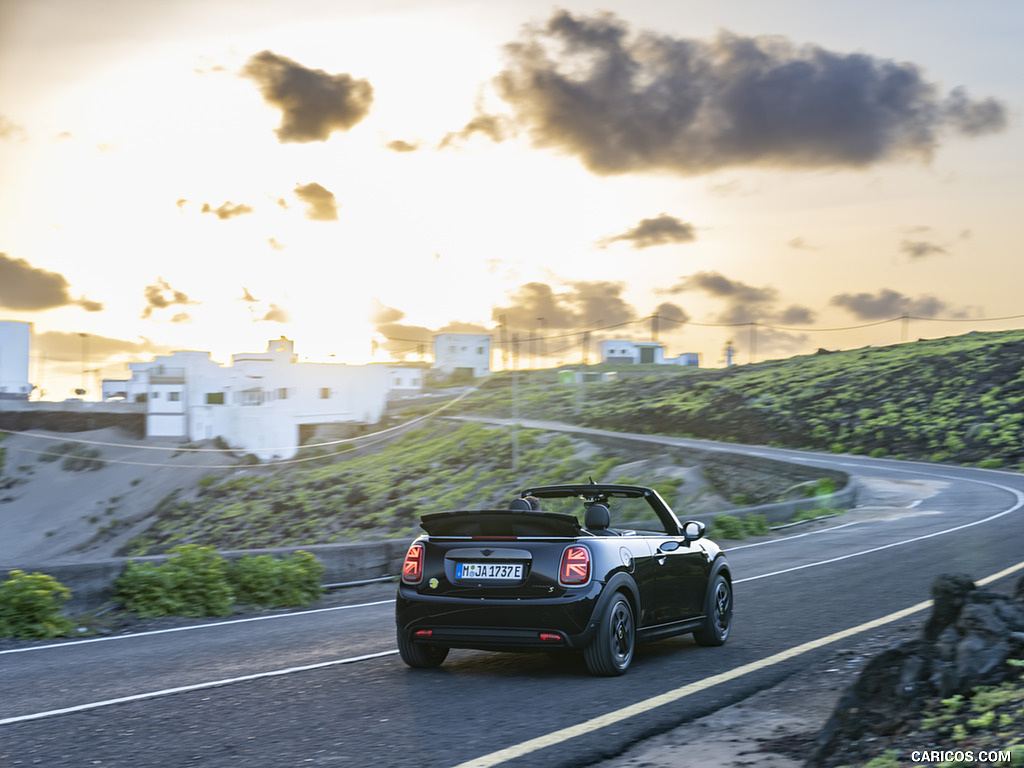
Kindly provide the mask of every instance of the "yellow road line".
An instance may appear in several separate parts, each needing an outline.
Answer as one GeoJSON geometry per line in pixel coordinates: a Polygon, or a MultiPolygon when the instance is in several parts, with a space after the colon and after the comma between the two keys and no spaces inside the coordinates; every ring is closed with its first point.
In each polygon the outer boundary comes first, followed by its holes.
{"type": "MultiPolygon", "coordinates": [[[[593,732],[754,672],[792,659],[808,652],[855,635],[902,619],[931,607],[932,601],[927,600],[902,610],[865,623],[780,652],[765,658],[675,689],[620,709],[460,764],[453,768],[488,768],[593,732]]],[[[1024,561],[976,582],[977,585],[986,585],[1024,569],[1024,561]]]]}

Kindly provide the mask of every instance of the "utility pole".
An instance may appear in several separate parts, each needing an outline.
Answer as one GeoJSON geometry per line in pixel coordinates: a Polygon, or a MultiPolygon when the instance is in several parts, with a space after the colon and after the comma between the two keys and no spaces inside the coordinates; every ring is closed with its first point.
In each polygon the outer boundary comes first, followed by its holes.
{"type": "Polygon", "coordinates": [[[499,345],[501,349],[502,359],[502,366],[503,370],[508,370],[508,361],[509,355],[506,316],[503,314],[499,316],[499,345]]]}
{"type": "Polygon", "coordinates": [[[518,471],[519,467],[519,455],[518,432],[519,413],[518,404],[518,379],[519,375],[518,366],[518,334],[512,334],[513,352],[513,356],[515,363],[515,368],[512,375],[513,379],[511,440],[512,456],[512,465],[513,471],[518,471]]]}
{"type": "Polygon", "coordinates": [[[541,331],[540,340],[540,357],[541,367],[543,367],[546,354],[546,347],[545,340],[547,328],[547,324],[544,317],[539,317],[538,320],[540,324],[541,331]]]}
{"type": "Polygon", "coordinates": [[[656,342],[658,341],[659,323],[659,316],[656,311],[651,317],[652,333],[652,340],[656,342]]]}
{"type": "Polygon", "coordinates": [[[82,396],[86,394],[87,390],[86,386],[86,382],[88,359],[88,333],[78,333],[82,340],[82,377],[80,389],[76,390],[75,394],[82,396]]]}

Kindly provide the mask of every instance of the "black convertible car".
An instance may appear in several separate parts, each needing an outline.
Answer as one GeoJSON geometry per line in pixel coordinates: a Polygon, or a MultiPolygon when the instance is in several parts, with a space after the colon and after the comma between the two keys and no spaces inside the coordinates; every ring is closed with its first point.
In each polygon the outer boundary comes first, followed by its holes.
{"type": "Polygon", "coordinates": [[[699,645],[721,646],[728,637],[733,610],[731,571],[719,546],[704,537],[705,525],[694,520],[682,524],[657,491],[641,486],[593,483],[537,487],[525,490],[504,510],[458,511],[423,515],[420,524],[427,533],[414,540],[406,555],[396,601],[397,644],[402,658],[411,667],[436,667],[444,661],[450,648],[532,651],[558,649],[581,649],[590,673],[602,676],[622,675],[630,665],[637,643],[691,632],[699,645]]]}

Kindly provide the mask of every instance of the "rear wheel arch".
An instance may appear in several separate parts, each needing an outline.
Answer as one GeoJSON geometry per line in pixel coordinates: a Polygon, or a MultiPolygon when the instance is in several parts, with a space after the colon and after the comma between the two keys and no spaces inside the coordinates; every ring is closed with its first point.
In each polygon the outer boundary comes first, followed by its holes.
{"type": "Polygon", "coordinates": [[[606,584],[594,613],[596,616],[603,610],[616,593],[622,593],[628,601],[635,617],[639,620],[641,607],[639,589],[631,576],[623,571],[613,575],[606,584]]]}

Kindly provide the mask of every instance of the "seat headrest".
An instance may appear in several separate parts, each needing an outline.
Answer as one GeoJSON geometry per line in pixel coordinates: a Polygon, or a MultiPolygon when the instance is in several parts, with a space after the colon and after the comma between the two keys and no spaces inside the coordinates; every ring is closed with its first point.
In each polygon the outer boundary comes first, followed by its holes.
{"type": "Polygon", "coordinates": [[[509,503],[508,508],[510,510],[529,510],[532,508],[530,502],[523,498],[515,498],[509,503]]]}
{"type": "Polygon", "coordinates": [[[586,528],[594,530],[607,529],[610,525],[610,509],[604,504],[595,503],[588,507],[586,511],[584,523],[586,528]]]}

